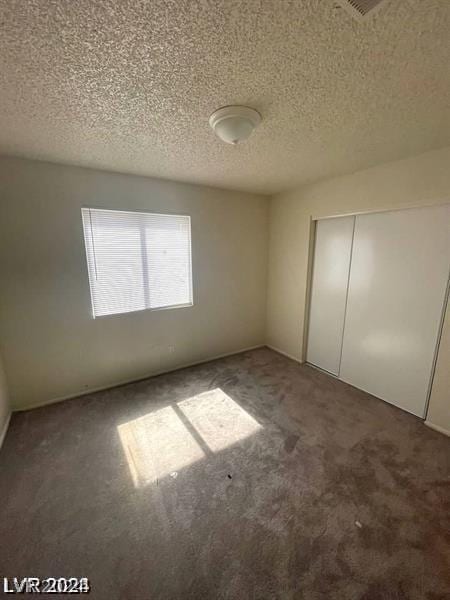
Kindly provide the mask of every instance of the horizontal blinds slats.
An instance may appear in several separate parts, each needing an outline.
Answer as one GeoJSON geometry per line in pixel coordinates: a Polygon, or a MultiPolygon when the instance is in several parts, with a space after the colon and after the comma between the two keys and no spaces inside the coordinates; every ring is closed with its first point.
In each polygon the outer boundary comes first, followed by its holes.
{"type": "Polygon", "coordinates": [[[82,208],[82,214],[91,294],[94,316],[123,313],[150,308],[160,308],[192,304],[192,298],[190,220],[188,216],[168,215],[87,208],[82,208]]]}

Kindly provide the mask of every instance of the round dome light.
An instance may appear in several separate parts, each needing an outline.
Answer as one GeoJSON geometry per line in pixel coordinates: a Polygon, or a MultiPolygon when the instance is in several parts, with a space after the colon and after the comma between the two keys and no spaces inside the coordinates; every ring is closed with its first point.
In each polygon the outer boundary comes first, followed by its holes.
{"type": "Polygon", "coordinates": [[[215,111],[209,118],[209,124],[219,138],[225,142],[234,145],[248,138],[254,129],[261,121],[261,115],[255,110],[251,108],[243,106],[226,106],[215,111]]]}

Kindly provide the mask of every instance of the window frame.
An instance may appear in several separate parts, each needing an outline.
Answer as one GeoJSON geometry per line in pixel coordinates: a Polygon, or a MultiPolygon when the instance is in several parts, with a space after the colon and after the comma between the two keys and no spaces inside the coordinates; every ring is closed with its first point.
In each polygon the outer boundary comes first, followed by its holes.
{"type": "Polygon", "coordinates": [[[194,296],[194,278],[192,262],[192,219],[191,215],[172,212],[165,212],[135,208],[131,209],[117,208],[107,208],[103,206],[82,204],[80,208],[82,241],[84,246],[85,264],[91,304],[91,316],[94,320],[113,317],[142,313],[148,311],[152,312],[169,310],[190,308],[195,305],[194,296]],[[83,215],[83,210],[90,210],[109,211],[119,213],[134,213],[159,216],[176,217],[180,217],[187,218],[189,223],[189,287],[191,302],[187,303],[158,307],[147,307],[129,311],[98,315],[95,314],[95,306],[94,302],[93,289],[91,285],[91,276],[89,266],[89,251],[86,242],[83,215]]]}

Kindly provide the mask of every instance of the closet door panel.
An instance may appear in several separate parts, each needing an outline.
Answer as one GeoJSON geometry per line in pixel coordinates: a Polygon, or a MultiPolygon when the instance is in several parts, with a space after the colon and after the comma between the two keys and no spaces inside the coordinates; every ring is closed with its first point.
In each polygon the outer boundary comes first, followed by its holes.
{"type": "Polygon", "coordinates": [[[354,216],[321,220],[317,221],[312,282],[307,351],[307,361],[337,376],[339,370],[348,282],[350,260],[354,221],[354,216]]]}
{"type": "Polygon", "coordinates": [[[450,206],[444,206],[404,210],[357,216],[355,226],[340,374],[341,379],[419,416],[424,416],[426,401],[448,278],[450,255],[450,206]]]}

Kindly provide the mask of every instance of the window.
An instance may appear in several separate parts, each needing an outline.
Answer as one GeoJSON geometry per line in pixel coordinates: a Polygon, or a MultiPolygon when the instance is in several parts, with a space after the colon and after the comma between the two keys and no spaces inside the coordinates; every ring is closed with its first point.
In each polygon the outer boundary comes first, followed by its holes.
{"type": "Polygon", "coordinates": [[[93,312],[94,317],[142,310],[184,306],[192,305],[191,243],[189,216],[180,216],[88,208],[82,208],[82,215],[93,312]]]}

